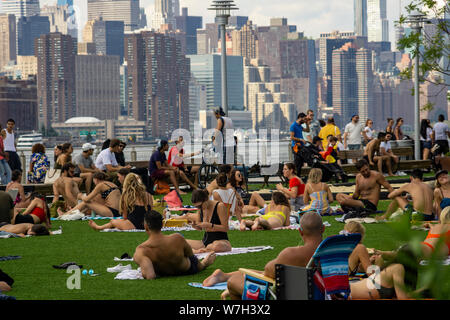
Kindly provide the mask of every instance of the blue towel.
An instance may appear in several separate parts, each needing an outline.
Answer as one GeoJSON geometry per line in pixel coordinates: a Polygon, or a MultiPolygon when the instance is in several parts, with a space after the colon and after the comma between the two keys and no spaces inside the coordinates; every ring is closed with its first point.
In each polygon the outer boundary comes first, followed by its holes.
{"type": "Polygon", "coordinates": [[[22,257],[20,256],[2,256],[1,258],[0,256],[0,261],[4,261],[13,260],[19,259],[22,257]]]}
{"type": "Polygon", "coordinates": [[[218,283],[213,286],[209,287],[206,287],[201,284],[203,283],[190,282],[192,283],[188,283],[188,285],[193,287],[205,289],[210,290],[219,290],[223,291],[227,289],[227,282],[218,283]]]}

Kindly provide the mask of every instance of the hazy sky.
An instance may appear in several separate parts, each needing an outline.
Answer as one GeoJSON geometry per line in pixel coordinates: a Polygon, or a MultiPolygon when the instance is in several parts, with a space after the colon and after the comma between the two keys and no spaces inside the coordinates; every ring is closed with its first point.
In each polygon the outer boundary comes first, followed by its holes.
{"type": "MultiPolygon", "coordinates": [[[[240,8],[235,14],[250,17],[254,24],[261,25],[268,25],[271,17],[283,17],[288,18],[288,23],[297,25],[299,31],[305,31],[305,36],[312,37],[318,37],[320,33],[334,30],[347,31],[353,31],[353,0],[281,0],[235,0],[235,4],[240,8]]],[[[180,0],[180,7],[188,7],[190,15],[204,16],[204,23],[214,22],[214,13],[207,10],[212,1],[206,0],[180,0]]],[[[398,19],[399,15],[399,2],[406,4],[407,0],[387,0],[388,8],[388,17],[390,21],[390,39],[392,42],[394,35],[394,21],[398,19]]],[[[74,8],[77,12],[82,29],[86,21],[87,11],[87,0],[74,0],[74,5],[80,9],[74,8]]],[[[148,24],[150,25],[154,4],[154,0],[141,0],[140,6],[146,8],[147,18],[148,24]]],[[[41,5],[48,4],[55,4],[57,0],[41,0],[41,5]]]]}

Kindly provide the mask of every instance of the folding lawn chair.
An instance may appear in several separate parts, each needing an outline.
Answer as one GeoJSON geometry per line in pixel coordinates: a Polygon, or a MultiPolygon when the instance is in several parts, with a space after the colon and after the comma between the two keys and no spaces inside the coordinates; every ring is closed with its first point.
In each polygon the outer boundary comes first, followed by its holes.
{"type": "Polygon", "coordinates": [[[242,300],[266,300],[271,296],[276,299],[283,300],[319,300],[339,298],[346,299],[350,296],[350,287],[348,273],[348,258],[361,239],[361,234],[344,234],[329,237],[322,241],[311,258],[306,268],[284,265],[276,265],[276,279],[267,278],[253,270],[239,268],[245,275],[244,292],[243,290],[242,300]]]}

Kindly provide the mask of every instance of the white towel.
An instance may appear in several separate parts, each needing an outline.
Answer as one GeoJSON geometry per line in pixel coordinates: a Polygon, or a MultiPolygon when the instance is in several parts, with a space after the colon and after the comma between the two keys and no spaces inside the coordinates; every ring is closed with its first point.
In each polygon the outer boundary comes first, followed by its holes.
{"type": "MultiPolygon", "coordinates": [[[[231,255],[242,254],[246,253],[259,252],[265,250],[273,249],[273,247],[269,246],[257,246],[253,247],[237,248],[232,248],[232,250],[227,252],[221,252],[215,254],[218,256],[231,255]]],[[[195,254],[195,255],[198,259],[202,259],[206,257],[210,252],[205,252],[207,253],[203,253],[195,254]]]]}
{"type": "Polygon", "coordinates": [[[78,210],[76,210],[72,212],[72,213],[64,215],[59,217],[59,220],[68,221],[81,220],[81,219],[86,216],[81,212],[78,210]]]}
{"type": "MultiPolygon", "coordinates": [[[[164,227],[160,230],[163,231],[170,231],[174,232],[187,231],[195,231],[195,230],[192,226],[188,225],[189,226],[181,227],[164,227]]],[[[102,232],[145,232],[145,230],[136,229],[128,230],[121,230],[113,228],[114,229],[106,229],[99,231],[102,232]]]]}
{"type": "MultiPolygon", "coordinates": [[[[450,264],[450,256],[448,256],[447,259],[442,261],[442,265],[449,266],[450,264]]],[[[426,260],[422,260],[420,263],[420,265],[428,265],[428,261],[426,260]]]]}
{"type": "Polygon", "coordinates": [[[142,275],[141,270],[139,267],[137,270],[125,270],[117,274],[115,278],[113,279],[118,280],[135,280],[144,279],[142,275]]]}

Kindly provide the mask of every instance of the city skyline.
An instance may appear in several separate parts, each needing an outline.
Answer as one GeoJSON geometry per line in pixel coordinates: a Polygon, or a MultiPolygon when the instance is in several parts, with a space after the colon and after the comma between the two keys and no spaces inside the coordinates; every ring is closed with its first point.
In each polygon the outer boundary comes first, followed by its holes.
{"type": "MultiPolygon", "coordinates": [[[[290,24],[298,26],[298,30],[304,32],[307,37],[319,38],[320,33],[336,30],[343,31],[353,31],[354,27],[354,18],[353,8],[354,0],[316,0],[313,7],[307,2],[292,2],[288,0],[280,0],[276,2],[265,0],[249,1],[235,0],[236,5],[240,8],[233,15],[248,16],[256,25],[269,25],[270,18],[279,17],[287,18],[290,24]]],[[[203,17],[203,23],[210,23],[214,22],[214,12],[207,10],[211,1],[188,0],[180,0],[180,7],[188,7],[190,15],[203,17]]],[[[398,20],[399,14],[399,0],[387,0],[387,17],[389,21],[389,39],[395,39],[394,21],[398,20]]],[[[74,6],[80,8],[85,14],[77,14],[78,23],[83,26],[87,21],[87,0],[74,0],[74,6]]],[[[140,7],[144,7],[148,18],[154,11],[154,0],[140,0],[140,7]]],[[[55,5],[57,0],[40,0],[41,7],[46,4],[49,5],[55,5]]],[[[407,5],[408,0],[402,0],[402,9],[407,5]]],[[[151,26],[151,21],[148,21],[146,25],[151,26]]]]}

